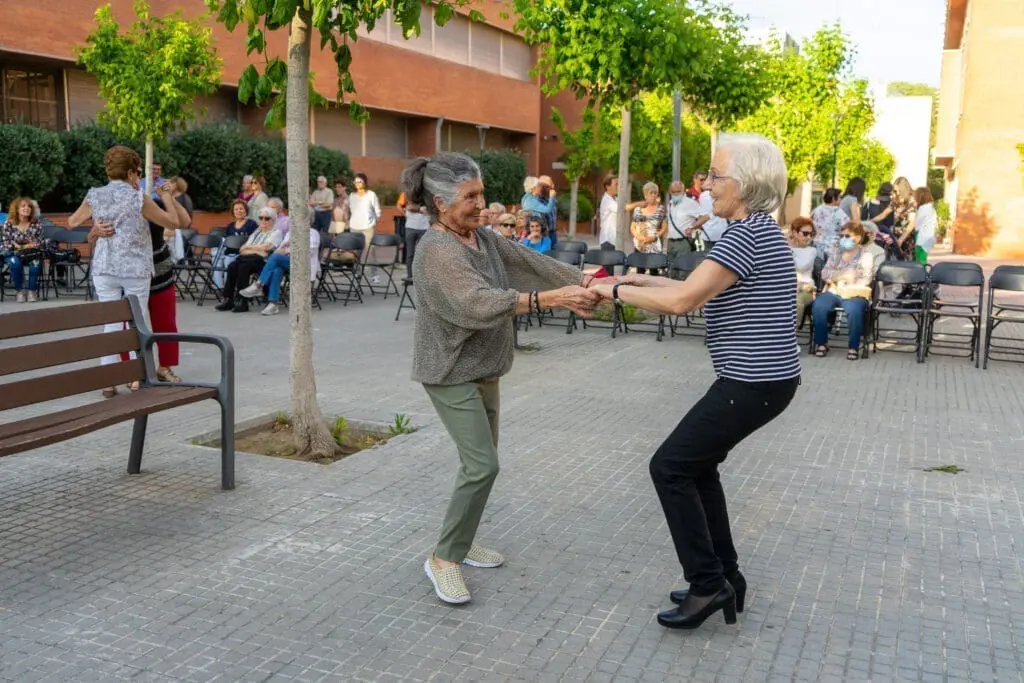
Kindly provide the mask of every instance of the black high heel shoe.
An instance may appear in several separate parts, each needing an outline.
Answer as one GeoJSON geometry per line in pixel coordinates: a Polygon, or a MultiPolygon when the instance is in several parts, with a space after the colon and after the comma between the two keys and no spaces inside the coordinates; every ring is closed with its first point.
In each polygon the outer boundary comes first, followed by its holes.
{"type": "Polygon", "coordinates": [[[722,610],[726,624],[735,624],[737,620],[736,592],[730,584],[726,582],[726,586],[713,595],[706,597],[688,596],[678,607],[659,613],[657,619],[659,624],[665,627],[675,629],[696,629],[709,617],[717,611],[722,610]],[[703,603],[700,607],[690,603],[703,603]]]}
{"type": "MultiPolygon", "coordinates": [[[[747,584],[743,575],[737,570],[735,574],[726,576],[727,581],[731,584],[735,591],[736,595],[736,611],[741,614],[744,609],[745,596],[747,588],[747,584]]],[[[670,592],[670,600],[676,604],[681,604],[686,598],[689,592],[687,588],[670,592]]]]}

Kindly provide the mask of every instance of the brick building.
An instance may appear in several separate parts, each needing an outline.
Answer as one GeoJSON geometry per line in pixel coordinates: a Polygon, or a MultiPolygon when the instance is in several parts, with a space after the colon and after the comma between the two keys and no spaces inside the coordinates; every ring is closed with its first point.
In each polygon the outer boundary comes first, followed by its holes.
{"type": "MultiPolygon", "coordinates": [[[[364,125],[355,124],[338,108],[312,112],[311,141],[348,153],[355,169],[367,173],[372,183],[395,184],[406,159],[443,150],[459,151],[511,147],[526,154],[529,173],[557,175],[551,168],[563,151],[550,118],[552,104],[571,117],[580,107],[570,95],[543,98],[538,81],[530,76],[535,52],[511,31],[513,21],[499,17],[503,5],[489,0],[479,7],[488,22],[475,24],[460,14],[441,28],[433,23],[431,7],[421,9],[421,36],[407,41],[387,18],[369,34],[364,33],[354,48],[353,76],[359,101],[371,110],[370,120],[364,125]]],[[[21,120],[57,130],[93,118],[103,105],[94,79],[75,65],[74,50],[94,27],[93,15],[101,0],[8,2],[0,22],[0,121],[21,120]]],[[[216,48],[224,63],[222,89],[196,104],[206,108],[205,121],[237,121],[256,129],[262,128],[263,111],[238,103],[236,84],[249,59],[245,54],[243,26],[230,33],[211,21],[216,48]]],[[[311,63],[319,93],[333,99],[336,89],[336,71],[331,53],[318,51],[315,40],[311,63]]],[[[154,4],[155,11],[181,9],[189,17],[205,13],[204,0],[172,0],[154,4]]],[[[132,0],[111,0],[114,12],[122,26],[133,21],[132,0]]],[[[284,58],[287,38],[283,30],[268,37],[271,50],[284,58]]]]}
{"type": "Polygon", "coordinates": [[[953,238],[956,253],[983,255],[998,258],[1024,258],[1024,178],[1021,155],[1016,147],[1024,142],[1024,72],[1018,66],[1024,59],[1024,11],[1019,0],[947,0],[947,18],[942,68],[939,114],[936,135],[935,162],[946,168],[947,198],[956,216],[953,238]]]}

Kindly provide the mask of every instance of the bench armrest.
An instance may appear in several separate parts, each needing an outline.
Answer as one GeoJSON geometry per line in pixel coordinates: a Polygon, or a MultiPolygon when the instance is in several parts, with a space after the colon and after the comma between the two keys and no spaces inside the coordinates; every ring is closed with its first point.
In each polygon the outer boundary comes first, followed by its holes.
{"type": "Polygon", "coordinates": [[[221,353],[221,372],[219,384],[187,382],[175,383],[176,386],[191,386],[217,388],[225,397],[234,394],[235,375],[234,348],[230,340],[222,336],[187,333],[151,333],[143,337],[142,350],[146,355],[151,355],[153,344],[159,341],[173,341],[212,345],[218,347],[221,353]]]}

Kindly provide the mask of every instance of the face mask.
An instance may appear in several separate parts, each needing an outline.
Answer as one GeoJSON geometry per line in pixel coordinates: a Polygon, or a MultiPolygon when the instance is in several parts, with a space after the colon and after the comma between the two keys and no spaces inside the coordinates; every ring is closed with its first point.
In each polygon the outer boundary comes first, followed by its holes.
{"type": "Polygon", "coordinates": [[[840,238],[840,247],[845,251],[851,250],[855,248],[856,244],[853,238],[848,237],[840,238]]]}
{"type": "Polygon", "coordinates": [[[671,201],[673,204],[677,204],[681,202],[683,197],[681,196],[683,195],[671,195],[671,201]]]}

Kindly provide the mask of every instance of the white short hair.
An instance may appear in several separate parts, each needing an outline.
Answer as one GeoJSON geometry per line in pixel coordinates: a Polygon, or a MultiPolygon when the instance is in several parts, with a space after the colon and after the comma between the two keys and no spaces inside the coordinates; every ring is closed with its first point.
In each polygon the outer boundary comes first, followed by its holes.
{"type": "Polygon", "coordinates": [[[322,181],[326,183],[327,182],[327,178],[325,176],[321,175],[317,177],[317,182],[318,182],[322,181]]]}
{"type": "Polygon", "coordinates": [[[524,191],[527,193],[532,193],[539,181],[537,177],[533,176],[527,176],[524,180],[524,191]]]}
{"type": "Polygon", "coordinates": [[[492,202],[488,208],[491,211],[498,211],[504,213],[506,210],[504,205],[500,203],[496,202],[492,202]]]}
{"type": "Polygon", "coordinates": [[[658,185],[651,180],[643,185],[642,192],[645,195],[652,192],[656,194],[660,193],[660,189],[658,185]]]}
{"type": "Polygon", "coordinates": [[[267,200],[267,205],[272,205],[270,204],[276,205],[280,209],[284,209],[284,204],[283,200],[279,197],[272,197],[267,200]]]}
{"type": "Polygon", "coordinates": [[[738,183],[740,198],[749,211],[771,213],[781,206],[785,199],[788,189],[787,169],[781,150],[773,143],[763,136],[754,134],[725,134],[720,137],[718,148],[730,150],[729,168],[724,171],[724,175],[731,177],[738,183]]]}

